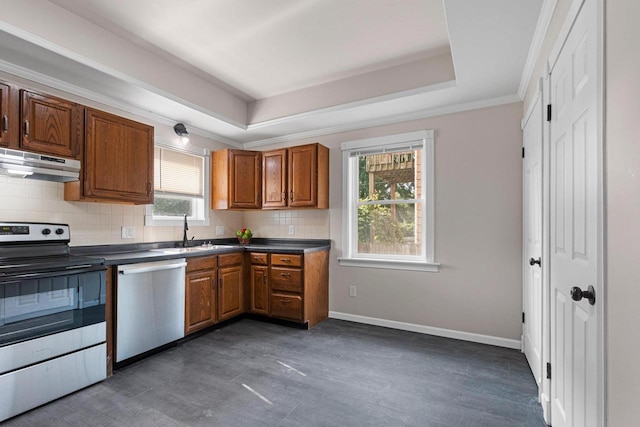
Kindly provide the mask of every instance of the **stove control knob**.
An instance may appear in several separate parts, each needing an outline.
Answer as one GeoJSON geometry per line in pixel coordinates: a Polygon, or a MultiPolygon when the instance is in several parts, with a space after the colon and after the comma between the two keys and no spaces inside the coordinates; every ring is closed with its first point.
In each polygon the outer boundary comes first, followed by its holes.
{"type": "Polygon", "coordinates": [[[62,235],[64,233],[64,229],[60,228],[56,229],[55,233],[58,235],[62,235]]]}
{"type": "Polygon", "coordinates": [[[51,230],[47,228],[46,228],[42,230],[42,234],[45,235],[49,235],[51,232],[51,230]]]}

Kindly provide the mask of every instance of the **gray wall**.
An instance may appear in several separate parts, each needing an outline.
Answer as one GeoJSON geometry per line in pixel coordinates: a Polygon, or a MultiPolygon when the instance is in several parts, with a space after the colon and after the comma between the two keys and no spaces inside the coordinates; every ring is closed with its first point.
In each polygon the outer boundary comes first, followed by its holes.
{"type": "MultiPolygon", "coordinates": [[[[522,103],[503,105],[419,120],[290,142],[287,146],[317,141],[331,149],[330,237],[333,241],[330,269],[330,311],[402,322],[423,326],[448,329],[515,340],[520,340],[521,326],[522,166],[520,121],[522,117],[522,103]],[[340,144],[346,141],[418,130],[433,129],[435,133],[435,237],[436,262],[442,263],[441,272],[434,273],[339,266],[336,258],[342,256],[342,161],[340,144]],[[349,297],[348,285],[357,285],[357,298],[349,297]]],[[[260,215],[268,220],[269,212],[254,214],[249,217],[259,227],[260,215]]]]}

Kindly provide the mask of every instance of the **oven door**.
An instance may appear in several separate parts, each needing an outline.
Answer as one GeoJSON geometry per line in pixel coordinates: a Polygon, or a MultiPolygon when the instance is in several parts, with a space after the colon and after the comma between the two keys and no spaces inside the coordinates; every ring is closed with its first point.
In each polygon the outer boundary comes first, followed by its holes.
{"type": "Polygon", "coordinates": [[[106,287],[106,267],[102,265],[65,269],[60,271],[36,272],[0,278],[0,347],[51,334],[78,328],[105,321],[106,287]]]}

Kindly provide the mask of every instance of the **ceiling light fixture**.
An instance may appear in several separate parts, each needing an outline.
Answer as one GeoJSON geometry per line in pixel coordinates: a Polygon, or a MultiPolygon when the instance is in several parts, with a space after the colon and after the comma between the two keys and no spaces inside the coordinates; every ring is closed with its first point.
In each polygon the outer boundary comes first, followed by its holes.
{"type": "Polygon", "coordinates": [[[174,130],[177,135],[181,137],[181,140],[183,144],[187,144],[189,141],[188,131],[183,123],[178,123],[174,126],[174,130]]]}

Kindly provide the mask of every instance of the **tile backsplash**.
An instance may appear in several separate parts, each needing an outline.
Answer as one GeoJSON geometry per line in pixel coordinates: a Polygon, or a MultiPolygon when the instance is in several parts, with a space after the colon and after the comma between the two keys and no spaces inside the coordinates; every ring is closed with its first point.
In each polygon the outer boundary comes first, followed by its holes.
{"type": "MultiPolygon", "coordinates": [[[[71,228],[71,245],[76,246],[98,244],[118,244],[178,240],[182,240],[182,227],[168,226],[144,226],[145,206],[100,203],[70,202],[64,201],[64,184],[52,182],[9,177],[0,175],[0,221],[22,221],[68,223],[71,228]],[[122,226],[135,226],[135,237],[131,239],[122,239],[121,234],[122,226]]],[[[190,226],[188,235],[197,239],[204,239],[234,236],[237,229],[244,227],[251,228],[256,237],[305,238],[329,238],[329,210],[302,210],[300,211],[210,211],[210,226],[190,226]],[[215,226],[224,226],[224,236],[215,236],[215,226]],[[294,235],[289,234],[289,225],[294,227],[294,235]]]]}

